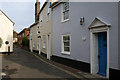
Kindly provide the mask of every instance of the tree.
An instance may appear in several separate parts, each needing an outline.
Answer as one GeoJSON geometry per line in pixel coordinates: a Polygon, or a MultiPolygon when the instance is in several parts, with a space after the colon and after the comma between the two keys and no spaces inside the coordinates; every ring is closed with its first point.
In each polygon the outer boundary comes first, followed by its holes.
{"type": "Polygon", "coordinates": [[[25,46],[29,46],[29,41],[27,37],[23,37],[22,40],[22,45],[25,46]]]}

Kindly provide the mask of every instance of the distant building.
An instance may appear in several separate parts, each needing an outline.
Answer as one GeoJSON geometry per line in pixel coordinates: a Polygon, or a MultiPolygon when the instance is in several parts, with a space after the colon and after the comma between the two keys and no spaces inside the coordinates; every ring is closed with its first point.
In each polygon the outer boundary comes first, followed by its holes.
{"type": "Polygon", "coordinates": [[[13,27],[15,23],[1,10],[0,11],[0,52],[13,52],[13,27]]]}
{"type": "Polygon", "coordinates": [[[13,43],[16,43],[18,40],[18,36],[17,38],[18,34],[17,32],[13,30],[13,43]]]}
{"type": "Polygon", "coordinates": [[[24,37],[28,37],[29,33],[29,29],[27,28],[23,29],[18,35],[18,45],[20,46],[22,43],[22,38],[24,37]]]}

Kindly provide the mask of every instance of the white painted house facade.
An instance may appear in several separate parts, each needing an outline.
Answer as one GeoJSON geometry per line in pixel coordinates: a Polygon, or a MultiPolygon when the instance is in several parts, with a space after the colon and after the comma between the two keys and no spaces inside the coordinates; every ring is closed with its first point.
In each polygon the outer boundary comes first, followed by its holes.
{"type": "Polygon", "coordinates": [[[0,12],[0,52],[9,52],[7,51],[12,52],[13,52],[13,29],[14,23],[1,9],[0,12]]]}

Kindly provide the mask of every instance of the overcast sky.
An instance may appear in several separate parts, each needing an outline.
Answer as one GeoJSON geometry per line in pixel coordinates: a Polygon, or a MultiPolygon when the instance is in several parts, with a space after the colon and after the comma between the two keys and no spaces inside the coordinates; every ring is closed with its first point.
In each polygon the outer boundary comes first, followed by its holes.
{"type": "MultiPolygon", "coordinates": [[[[18,2],[15,2],[15,0],[13,1],[9,1],[5,0],[7,1],[0,2],[0,8],[11,20],[15,23],[14,30],[18,32],[19,32],[23,29],[28,27],[32,24],[33,24],[35,20],[34,16],[35,18],[34,13],[35,15],[35,2],[36,0],[29,1],[31,0],[26,0],[26,3],[25,0],[21,2],[22,1],[18,2]]],[[[42,6],[44,2],[44,1],[41,0],[41,8],[42,6]]]]}
{"type": "MultiPolygon", "coordinates": [[[[9,18],[15,23],[14,30],[18,32],[19,32],[23,29],[30,26],[30,25],[34,23],[35,19],[34,20],[35,8],[35,4],[36,0],[0,0],[0,9],[7,15],[8,15],[9,18]]],[[[93,1],[91,2],[97,1],[95,0],[69,0],[72,2],[72,1],[77,2],[87,2],[89,1],[89,2],[93,1]]],[[[97,0],[98,1],[104,1],[102,2],[107,1],[113,1],[115,2],[120,0],[97,0]]],[[[43,4],[46,0],[39,0],[41,3],[41,8],[43,4]]]]}

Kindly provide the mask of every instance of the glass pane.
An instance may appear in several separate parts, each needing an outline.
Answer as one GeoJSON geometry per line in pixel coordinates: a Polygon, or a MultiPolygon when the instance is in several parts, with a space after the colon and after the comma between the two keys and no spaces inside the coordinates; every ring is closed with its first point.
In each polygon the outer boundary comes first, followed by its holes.
{"type": "Polygon", "coordinates": [[[67,40],[65,35],[64,37],[63,35],[63,40],[67,40]]]}
{"type": "Polygon", "coordinates": [[[69,40],[69,36],[66,36],[66,40],[69,40]]]}
{"type": "Polygon", "coordinates": [[[69,41],[70,40],[70,36],[63,36],[63,41],[69,41]]]}
{"type": "Polygon", "coordinates": [[[67,11],[66,14],[66,19],[70,18],[69,17],[69,11],[67,11]]]}
{"type": "Polygon", "coordinates": [[[70,46],[70,43],[68,42],[64,42],[64,46],[70,46]]]}
{"type": "Polygon", "coordinates": [[[69,52],[70,52],[70,48],[68,47],[64,47],[64,51],[69,52]]]}
{"type": "Polygon", "coordinates": [[[69,2],[67,2],[67,10],[69,10],[69,2]]]}
{"type": "Polygon", "coordinates": [[[66,18],[66,13],[64,11],[64,21],[66,18]]]}

